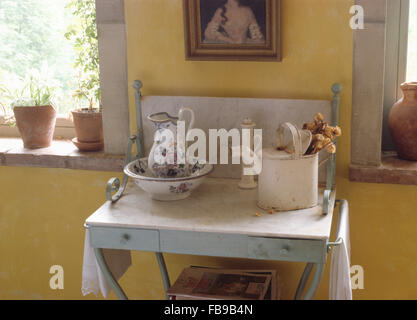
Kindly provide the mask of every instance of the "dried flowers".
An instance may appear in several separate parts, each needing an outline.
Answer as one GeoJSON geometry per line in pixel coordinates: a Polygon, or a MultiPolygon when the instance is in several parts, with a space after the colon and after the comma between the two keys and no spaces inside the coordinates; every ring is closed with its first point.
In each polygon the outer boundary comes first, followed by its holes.
{"type": "Polygon", "coordinates": [[[308,130],[312,132],[312,140],[310,145],[305,154],[314,154],[318,152],[323,149],[332,154],[336,152],[336,146],[333,141],[342,134],[341,128],[338,126],[333,127],[324,122],[324,118],[321,113],[317,113],[313,118],[313,122],[306,123],[302,126],[304,130],[308,130]]]}

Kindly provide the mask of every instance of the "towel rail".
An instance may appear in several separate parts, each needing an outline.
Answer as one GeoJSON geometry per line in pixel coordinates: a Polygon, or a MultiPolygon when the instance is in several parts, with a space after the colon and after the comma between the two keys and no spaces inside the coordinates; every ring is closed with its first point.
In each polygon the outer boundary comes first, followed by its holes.
{"type": "Polygon", "coordinates": [[[333,242],[328,242],[327,245],[327,251],[329,252],[332,247],[340,245],[343,241],[342,237],[341,236],[341,231],[344,230],[345,226],[348,222],[347,217],[348,219],[348,212],[349,210],[348,205],[348,201],[343,199],[341,200],[336,200],[336,203],[340,203],[339,204],[338,223],[336,236],[336,240],[333,242]]]}

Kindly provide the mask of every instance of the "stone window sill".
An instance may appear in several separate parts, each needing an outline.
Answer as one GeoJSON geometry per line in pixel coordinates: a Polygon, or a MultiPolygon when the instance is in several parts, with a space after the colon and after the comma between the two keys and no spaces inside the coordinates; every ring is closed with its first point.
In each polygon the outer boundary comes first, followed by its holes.
{"type": "Polygon", "coordinates": [[[9,166],[23,166],[34,167],[57,168],[104,171],[121,172],[124,166],[124,155],[110,155],[103,152],[81,152],[74,146],[70,140],[54,140],[51,146],[47,148],[35,149],[28,149],[24,148],[21,139],[15,138],[0,138],[0,165],[9,166]]]}
{"type": "Polygon", "coordinates": [[[379,167],[373,166],[363,166],[350,164],[349,175],[351,181],[361,182],[394,184],[417,185],[417,162],[400,160],[395,153],[386,153],[382,155],[381,164],[379,167]]]}

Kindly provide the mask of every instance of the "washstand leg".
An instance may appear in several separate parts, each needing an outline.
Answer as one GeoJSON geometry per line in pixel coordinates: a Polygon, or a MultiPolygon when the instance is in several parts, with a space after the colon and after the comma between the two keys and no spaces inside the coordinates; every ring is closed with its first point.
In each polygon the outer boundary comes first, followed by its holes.
{"type": "Polygon", "coordinates": [[[322,276],[324,268],[324,264],[320,264],[308,263],[306,266],[301,278],[299,285],[297,289],[295,299],[298,300],[302,299],[302,294],[310,275],[314,265],[315,265],[315,269],[312,280],[304,296],[303,300],[312,300],[319,286],[322,276]]]}
{"type": "Polygon", "coordinates": [[[113,276],[106,263],[101,248],[94,248],[94,252],[98,263],[100,268],[103,273],[105,278],[117,296],[120,300],[128,300],[127,296],[126,295],[120,286],[117,281],[113,276]]]}
{"type": "Polygon", "coordinates": [[[167,292],[170,287],[170,282],[169,277],[166,266],[164,258],[162,253],[160,252],[156,252],[156,256],[161,274],[165,291],[166,299],[169,299],[167,292]]]}

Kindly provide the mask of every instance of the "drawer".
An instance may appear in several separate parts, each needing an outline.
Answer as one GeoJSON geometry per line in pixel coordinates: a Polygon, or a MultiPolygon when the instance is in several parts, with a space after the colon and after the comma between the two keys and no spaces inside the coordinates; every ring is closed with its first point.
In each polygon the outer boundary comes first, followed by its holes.
{"type": "Polygon", "coordinates": [[[248,237],[248,257],[254,259],[276,260],[302,262],[325,263],[327,253],[325,240],[314,240],[292,239],[255,237],[248,237]]]}
{"type": "Polygon", "coordinates": [[[98,248],[121,249],[147,251],[159,251],[159,230],[118,228],[108,227],[95,227],[89,226],[90,236],[90,241],[92,246],[98,248]]]}
{"type": "Polygon", "coordinates": [[[160,244],[161,252],[209,256],[230,257],[238,257],[247,258],[247,236],[235,234],[224,234],[204,232],[177,231],[169,230],[160,230],[160,244]]]}

